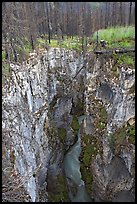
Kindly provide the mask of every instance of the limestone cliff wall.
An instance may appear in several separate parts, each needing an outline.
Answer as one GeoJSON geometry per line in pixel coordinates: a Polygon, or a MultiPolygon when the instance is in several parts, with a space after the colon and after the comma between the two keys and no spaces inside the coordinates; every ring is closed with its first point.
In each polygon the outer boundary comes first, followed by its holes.
{"type": "Polygon", "coordinates": [[[75,125],[73,116],[86,115],[84,122],[84,131],[82,139],[83,152],[81,157],[85,159],[82,159],[83,165],[80,170],[84,172],[88,171],[86,175],[92,174],[91,184],[84,180],[90,188],[91,196],[97,201],[113,201],[119,192],[128,191],[131,195],[131,199],[134,199],[134,148],[134,131],[135,99],[134,87],[135,79],[135,69],[128,67],[113,67],[113,59],[109,58],[102,62],[101,58],[87,54],[84,62],[83,56],[79,55],[74,51],[56,48],[51,48],[46,52],[30,60],[30,64],[15,65],[11,63],[11,78],[7,82],[3,88],[2,114],[3,120],[2,124],[3,132],[6,130],[10,143],[9,155],[13,150],[15,159],[13,163],[15,169],[24,180],[24,185],[33,202],[40,201],[48,201],[48,189],[51,190],[51,186],[57,188],[54,180],[50,183],[51,180],[62,168],[61,164],[66,150],[72,145],[76,139],[76,130],[73,126],[75,125]],[[84,64],[85,67],[75,79],[76,73],[81,69],[84,64]],[[86,152],[88,145],[92,145],[90,147],[93,151],[86,152]],[[88,164],[86,163],[88,157],[88,164]]]}

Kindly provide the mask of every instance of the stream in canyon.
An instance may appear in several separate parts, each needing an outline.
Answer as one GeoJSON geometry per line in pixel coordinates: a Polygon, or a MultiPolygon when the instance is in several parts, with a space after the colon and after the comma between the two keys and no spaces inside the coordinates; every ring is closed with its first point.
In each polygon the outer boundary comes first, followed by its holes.
{"type": "MultiPolygon", "coordinates": [[[[73,181],[76,186],[76,195],[73,195],[73,191],[72,193],[70,189],[69,195],[69,199],[70,197],[71,202],[90,202],[91,200],[89,196],[86,191],[84,182],[81,177],[80,167],[80,163],[79,159],[81,152],[81,126],[78,131],[78,138],[77,142],[73,145],[65,156],[64,162],[64,166],[66,178],[71,180],[72,183],[73,181]]],[[[82,116],[78,118],[79,120],[79,121],[80,126],[84,118],[82,116]]]]}

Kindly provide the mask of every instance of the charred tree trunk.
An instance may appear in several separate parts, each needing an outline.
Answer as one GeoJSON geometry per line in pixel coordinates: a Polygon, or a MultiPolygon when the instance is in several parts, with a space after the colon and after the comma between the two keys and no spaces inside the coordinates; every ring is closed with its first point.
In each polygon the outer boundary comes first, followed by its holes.
{"type": "Polygon", "coordinates": [[[49,9],[48,5],[49,7],[48,3],[48,1],[46,5],[47,13],[47,17],[48,31],[48,40],[50,45],[51,34],[50,29],[50,24],[49,13],[49,9]]]}
{"type": "Polygon", "coordinates": [[[123,21],[123,9],[122,2],[120,2],[120,25],[122,25],[123,21]]]}
{"type": "Polygon", "coordinates": [[[107,28],[108,24],[107,13],[108,15],[108,2],[106,2],[106,6],[105,17],[105,30],[107,28]]]}
{"type": "Polygon", "coordinates": [[[32,50],[34,50],[35,49],[34,44],[33,36],[31,34],[31,40],[30,38],[32,50]]]}
{"type": "Polygon", "coordinates": [[[128,23],[130,26],[131,22],[131,16],[132,6],[132,2],[130,2],[129,15],[129,19],[128,23]]]}

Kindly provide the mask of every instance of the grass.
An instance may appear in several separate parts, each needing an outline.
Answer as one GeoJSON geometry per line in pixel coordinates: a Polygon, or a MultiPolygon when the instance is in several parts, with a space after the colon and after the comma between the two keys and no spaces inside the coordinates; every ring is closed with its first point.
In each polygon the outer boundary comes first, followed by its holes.
{"type": "MultiPolygon", "coordinates": [[[[73,49],[79,52],[82,51],[81,46],[81,40],[78,40],[80,39],[76,36],[73,37],[73,39],[70,37],[64,36],[64,39],[59,42],[57,39],[53,38],[52,38],[50,43],[49,46],[52,47],[59,47],[69,49],[73,49]]],[[[37,44],[40,48],[44,47],[45,43],[45,39],[41,38],[38,38],[37,40],[37,44]]]]}
{"type": "Polygon", "coordinates": [[[123,55],[119,56],[119,58],[117,62],[119,64],[124,65],[125,64],[130,66],[134,66],[135,64],[135,62],[134,57],[126,54],[127,55],[123,55]]]}
{"type": "MultiPolygon", "coordinates": [[[[108,47],[133,47],[135,43],[134,41],[135,37],[135,27],[133,26],[127,26],[123,27],[113,27],[105,29],[98,30],[99,42],[101,39],[107,41],[108,45],[108,47]]],[[[92,41],[96,41],[97,32],[96,31],[93,35],[92,41]]]]}
{"type": "MultiPolygon", "coordinates": [[[[98,30],[99,42],[101,41],[99,40],[103,40],[107,41],[107,48],[105,49],[120,48],[134,48],[135,46],[135,28],[134,26],[130,26],[120,27],[116,26],[118,27],[113,27],[105,29],[98,30]]],[[[118,65],[134,66],[135,62],[134,56],[132,56],[129,54],[121,54],[117,56],[117,63],[118,65]]],[[[95,43],[96,39],[97,33],[96,31],[93,35],[92,39],[95,43]]],[[[98,49],[102,49],[103,48],[99,45],[98,49]]]]}
{"type": "Polygon", "coordinates": [[[132,40],[126,40],[122,39],[124,40],[120,42],[121,41],[117,42],[117,41],[111,43],[111,41],[108,45],[108,48],[131,48],[132,46],[132,49],[135,45],[135,42],[132,40]]]}

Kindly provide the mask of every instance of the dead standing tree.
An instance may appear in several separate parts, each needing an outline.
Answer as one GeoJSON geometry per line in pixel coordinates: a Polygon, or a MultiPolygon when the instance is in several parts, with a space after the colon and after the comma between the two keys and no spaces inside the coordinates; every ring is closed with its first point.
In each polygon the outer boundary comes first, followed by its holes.
{"type": "Polygon", "coordinates": [[[128,25],[132,24],[131,23],[131,18],[132,6],[132,2],[130,2],[129,15],[128,25]]]}
{"type": "Polygon", "coordinates": [[[45,7],[47,16],[47,20],[48,32],[48,41],[50,45],[51,35],[51,28],[50,15],[50,11],[49,2],[45,2],[45,7]]]}

